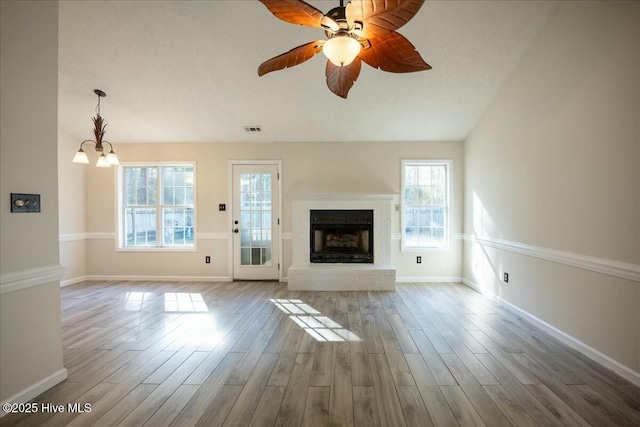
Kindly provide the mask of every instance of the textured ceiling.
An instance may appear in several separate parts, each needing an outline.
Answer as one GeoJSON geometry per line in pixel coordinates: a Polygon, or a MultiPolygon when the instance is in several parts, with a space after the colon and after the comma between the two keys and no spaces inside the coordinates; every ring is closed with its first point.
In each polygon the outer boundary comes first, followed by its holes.
{"type": "MultiPolygon", "coordinates": [[[[61,1],[59,43],[59,119],[61,128],[80,140],[89,138],[96,99],[92,89],[99,88],[108,94],[102,102],[102,115],[109,124],[106,138],[113,142],[366,141],[409,141],[462,140],[467,136],[555,8],[555,3],[538,1],[428,1],[413,19],[398,31],[411,41],[433,70],[407,74],[391,74],[363,65],[361,74],[345,101],[327,90],[324,74],[326,58],[321,54],[298,66],[259,77],[256,70],[263,61],[304,43],[325,37],[321,30],[292,25],[275,18],[260,2],[248,0],[226,1],[61,1]],[[262,125],[264,132],[251,134],[244,131],[244,125],[262,125]]],[[[338,0],[309,2],[324,12],[339,4],[338,0]]]]}

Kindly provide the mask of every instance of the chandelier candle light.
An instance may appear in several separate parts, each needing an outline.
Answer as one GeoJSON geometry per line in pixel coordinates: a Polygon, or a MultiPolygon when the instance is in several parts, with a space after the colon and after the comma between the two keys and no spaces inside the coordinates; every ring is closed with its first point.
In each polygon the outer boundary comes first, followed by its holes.
{"type": "Polygon", "coordinates": [[[106,124],[100,114],[100,97],[106,97],[106,93],[98,89],[94,89],[94,93],[98,96],[98,102],[96,108],[96,117],[93,117],[94,128],[93,129],[95,140],[86,140],[82,142],[80,148],[73,158],[74,163],[86,164],[90,163],[86,153],[83,149],[83,145],[88,142],[91,142],[95,144],[95,150],[101,153],[96,164],[97,167],[110,167],[113,165],[119,165],[120,163],[111,143],[103,139],[105,132],[106,124]],[[105,156],[103,144],[109,144],[110,152],[105,156]]]}

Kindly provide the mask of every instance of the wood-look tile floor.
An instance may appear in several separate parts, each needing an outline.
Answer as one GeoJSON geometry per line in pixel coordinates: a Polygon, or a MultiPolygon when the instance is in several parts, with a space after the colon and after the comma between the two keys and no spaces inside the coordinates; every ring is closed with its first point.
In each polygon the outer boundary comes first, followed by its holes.
{"type": "Polygon", "coordinates": [[[275,425],[306,426],[587,426],[640,425],[640,389],[569,348],[479,294],[459,284],[399,284],[397,292],[289,292],[285,285],[273,282],[200,283],[88,282],[62,288],[62,320],[65,364],[69,378],[33,400],[39,403],[92,405],[89,413],[10,414],[1,419],[2,426],[271,426],[275,425]]]}

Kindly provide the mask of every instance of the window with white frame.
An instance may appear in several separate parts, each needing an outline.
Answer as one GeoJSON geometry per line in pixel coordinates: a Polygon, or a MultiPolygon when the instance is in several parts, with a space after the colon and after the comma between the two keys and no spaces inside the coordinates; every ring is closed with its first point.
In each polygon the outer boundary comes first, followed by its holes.
{"type": "Polygon", "coordinates": [[[403,249],[421,249],[448,248],[449,222],[449,204],[451,161],[439,160],[402,160],[402,243],[403,249]]]}
{"type": "Polygon", "coordinates": [[[156,248],[191,249],[195,247],[195,164],[189,164],[121,165],[119,172],[119,235],[120,248],[127,249],[151,249],[156,248]]]}

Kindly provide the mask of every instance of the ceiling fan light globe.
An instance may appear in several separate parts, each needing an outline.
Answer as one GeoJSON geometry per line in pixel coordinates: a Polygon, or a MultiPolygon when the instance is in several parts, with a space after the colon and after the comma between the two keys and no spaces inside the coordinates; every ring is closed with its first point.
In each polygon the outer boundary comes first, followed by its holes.
{"type": "Polygon", "coordinates": [[[342,36],[337,36],[327,40],[323,46],[323,53],[335,66],[346,66],[352,63],[361,51],[362,47],[358,41],[347,35],[342,36]]]}

